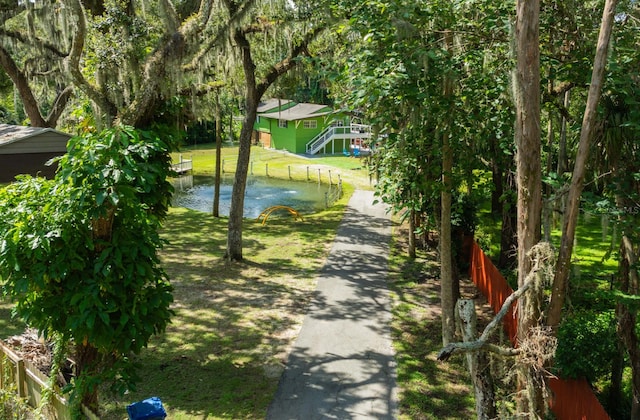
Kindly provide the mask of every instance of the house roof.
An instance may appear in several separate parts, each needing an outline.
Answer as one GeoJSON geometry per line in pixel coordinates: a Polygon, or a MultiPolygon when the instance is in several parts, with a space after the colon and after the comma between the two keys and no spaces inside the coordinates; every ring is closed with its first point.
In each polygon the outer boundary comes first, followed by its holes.
{"type": "Polygon", "coordinates": [[[259,104],[257,110],[258,113],[265,113],[288,104],[293,101],[286,99],[281,99],[273,98],[259,104]]]}
{"type": "Polygon", "coordinates": [[[0,124],[0,147],[10,144],[32,137],[45,133],[50,132],[56,133],[63,136],[71,137],[70,135],[50,128],[44,128],[23,126],[4,124],[0,124]]]}
{"type": "Polygon", "coordinates": [[[331,114],[334,112],[329,106],[323,105],[304,103],[299,103],[292,107],[284,110],[277,110],[273,112],[261,113],[258,114],[262,117],[277,119],[289,121],[299,120],[331,114]]]}

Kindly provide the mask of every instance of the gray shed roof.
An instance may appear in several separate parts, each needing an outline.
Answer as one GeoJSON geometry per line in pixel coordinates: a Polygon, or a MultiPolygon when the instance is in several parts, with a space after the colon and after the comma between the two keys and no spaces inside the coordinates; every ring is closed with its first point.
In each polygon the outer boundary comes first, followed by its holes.
{"type": "Polygon", "coordinates": [[[282,99],[272,98],[260,103],[258,106],[257,111],[258,113],[262,113],[267,112],[285,105],[293,101],[286,99],[282,99]]]}
{"type": "Polygon", "coordinates": [[[22,126],[4,124],[0,124],[0,147],[1,147],[26,139],[46,133],[54,133],[69,138],[72,136],[70,135],[51,128],[45,128],[22,126]]]}
{"type": "Polygon", "coordinates": [[[326,105],[322,105],[305,103],[301,103],[285,110],[266,113],[260,113],[259,115],[263,117],[283,120],[290,121],[299,120],[326,115],[335,112],[326,105]]]}
{"type": "Polygon", "coordinates": [[[51,154],[60,155],[66,153],[67,149],[67,144],[72,135],[49,128],[42,128],[0,124],[0,155],[19,155],[24,154],[28,155],[39,154],[51,154]]]}

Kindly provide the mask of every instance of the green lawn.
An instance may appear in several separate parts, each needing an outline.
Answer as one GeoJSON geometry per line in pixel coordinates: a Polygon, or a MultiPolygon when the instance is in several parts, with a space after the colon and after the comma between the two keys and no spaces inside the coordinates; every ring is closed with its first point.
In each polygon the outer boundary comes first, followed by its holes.
{"type": "Polygon", "coordinates": [[[406,235],[406,230],[400,235],[396,230],[390,257],[390,287],[394,302],[392,330],[397,357],[398,382],[400,386],[400,420],[418,420],[476,418],[473,391],[462,356],[455,356],[449,361],[445,363],[437,361],[436,355],[442,347],[442,327],[439,306],[440,289],[439,282],[439,268],[435,252],[424,253],[414,260],[408,259],[402,236],[406,235]]]}
{"type": "MultiPolygon", "coordinates": [[[[102,419],[125,420],[125,405],[153,395],[161,397],[171,420],[190,419],[263,419],[283,368],[287,350],[296,336],[308,303],[315,288],[315,276],[325,259],[353,187],[370,188],[369,175],[359,159],[340,156],[305,158],[254,146],[252,150],[253,171],[269,170],[269,176],[306,178],[307,170],[313,175],[317,169],[328,170],[345,181],[345,197],[329,210],[304,216],[304,221],[296,221],[287,213],[272,216],[265,227],[253,220],[246,220],[243,237],[245,262],[228,264],[222,260],[226,239],[227,218],[215,219],[207,214],[180,208],[171,209],[162,234],[169,242],[162,252],[163,263],[175,288],[174,318],[164,334],[154,337],[147,348],[135,357],[142,380],[137,389],[121,397],[103,397],[102,419]]],[[[439,306],[438,270],[434,255],[426,254],[411,262],[396,230],[390,261],[390,284],[394,300],[393,332],[398,364],[401,419],[454,419],[474,416],[473,394],[461,357],[446,363],[437,362],[435,356],[441,345],[439,306]]],[[[583,280],[573,283],[586,295],[594,290],[588,282],[596,278],[599,291],[611,268],[611,261],[601,261],[611,236],[602,235],[598,219],[584,221],[578,233],[576,278],[583,280]]],[[[213,174],[215,152],[210,145],[183,150],[183,159],[194,159],[195,174],[213,174]]],[[[0,335],[4,337],[20,332],[25,325],[10,318],[10,304],[0,304],[0,335]]],[[[234,170],[236,147],[224,147],[223,152],[226,172],[234,170]]]]}
{"type": "Polygon", "coordinates": [[[175,315],[165,334],[153,338],[149,346],[136,359],[143,379],[136,392],[108,401],[103,419],[123,419],[126,404],[155,394],[162,399],[171,419],[252,419],[264,417],[282,371],[287,349],[296,335],[307,305],[315,288],[315,274],[324,262],[352,189],[346,185],[345,197],[329,210],[305,216],[303,221],[296,221],[287,213],[272,216],[264,227],[255,220],[246,220],[243,235],[244,262],[228,264],[222,258],[226,242],[226,218],[216,219],[207,214],[180,208],[171,210],[162,234],[170,242],[162,252],[163,263],[175,289],[175,315]]]}
{"type": "MultiPolygon", "coordinates": [[[[372,189],[374,181],[370,178],[363,159],[348,157],[342,155],[320,156],[307,157],[270,149],[266,149],[259,146],[252,146],[250,160],[250,172],[258,176],[266,175],[281,178],[291,178],[297,180],[317,180],[319,168],[321,172],[321,182],[329,183],[328,173],[331,169],[332,183],[337,183],[339,178],[348,183],[361,189],[372,189]]],[[[215,172],[215,149],[213,145],[209,144],[196,147],[189,147],[172,154],[173,161],[177,163],[180,158],[193,160],[194,174],[209,175],[215,172]]],[[[221,149],[221,169],[226,173],[235,172],[238,150],[238,146],[226,146],[221,149]]]]}
{"type": "MultiPolygon", "coordinates": [[[[326,182],[327,170],[346,181],[344,198],[327,211],[304,216],[304,221],[296,221],[287,213],[272,215],[265,226],[252,220],[246,220],[243,235],[245,262],[228,265],[222,260],[226,239],[226,218],[215,219],[206,214],[184,209],[172,209],[163,232],[170,244],[163,250],[163,262],[175,288],[175,316],[166,333],[154,338],[148,347],[137,358],[143,379],[137,390],[121,398],[109,399],[105,405],[104,419],[124,419],[124,407],[129,403],[153,395],[161,397],[171,419],[263,419],[283,369],[287,350],[296,336],[309,301],[315,288],[315,276],[328,252],[352,189],[351,185],[368,186],[362,170],[350,172],[349,165],[361,165],[359,161],[343,157],[347,164],[339,168],[330,167],[320,158],[308,159],[285,153],[252,147],[252,169],[257,175],[266,170],[270,176],[306,179],[308,172],[314,181],[318,168],[322,168],[322,181],[326,182]]],[[[209,145],[182,151],[183,159],[193,159],[195,174],[213,174],[216,153],[209,145]]],[[[222,151],[225,172],[234,172],[237,147],[225,147],[222,151]]],[[[174,161],[180,160],[176,153],[174,161]]]]}

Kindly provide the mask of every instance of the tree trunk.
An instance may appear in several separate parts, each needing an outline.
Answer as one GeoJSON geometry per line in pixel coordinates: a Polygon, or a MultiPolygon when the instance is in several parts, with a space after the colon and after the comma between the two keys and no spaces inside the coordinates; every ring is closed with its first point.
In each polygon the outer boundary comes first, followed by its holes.
{"type": "MultiPolygon", "coordinates": [[[[517,181],[517,197],[518,287],[524,284],[532,268],[532,262],[528,254],[530,249],[540,241],[541,217],[541,154],[540,109],[540,62],[539,39],[539,18],[540,4],[539,0],[516,0],[516,55],[517,59],[515,85],[516,125],[515,129],[517,181]]],[[[519,388],[526,391],[518,401],[518,413],[524,415],[543,417],[545,412],[542,390],[535,382],[533,373],[530,368],[524,367],[519,373],[519,388]]],[[[518,318],[518,340],[522,341],[529,335],[530,329],[538,324],[540,309],[524,295],[518,302],[517,310],[518,318]]]]}
{"type": "Polygon", "coordinates": [[[253,128],[256,118],[258,105],[266,90],[281,76],[297,64],[296,58],[304,54],[308,54],[308,45],[313,40],[327,27],[323,25],[318,25],[309,30],[299,43],[291,47],[290,55],[270,67],[268,71],[259,84],[256,80],[256,66],[251,53],[251,46],[246,36],[247,32],[240,28],[236,29],[233,37],[240,51],[245,81],[245,112],[239,142],[238,159],[232,192],[225,257],[229,261],[239,261],[243,260],[242,251],[242,230],[244,197],[250,158],[251,143],[253,128]]]}
{"type": "Polygon", "coordinates": [[[253,124],[256,118],[258,102],[253,95],[248,95],[246,106],[246,113],[243,123],[239,141],[238,161],[237,162],[232,193],[228,226],[227,247],[225,258],[230,261],[243,261],[242,248],[242,227],[244,208],[244,201],[249,164],[250,160],[251,142],[251,137],[253,129],[253,124]]]}
{"type": "Polygon", "coordinates": [[[448,137],[448,132],[443,137],[443,190],[441,194],[441,217],[440,240],[441,288],[442,330],[443,345],[445,346],[452,341],[455,333],[454,314],[453,279],[452,263],[451,230],[451,179],[450,174],[452,166],[452,155],[448,137]]]}
{"type": "Polygon", "coordinates": [[[493,155],[491,162],[493,189],[491,193],[491,211],[492,215],[497,216],[502,215],[504,186],[503,188],[503,169],[501,164],[499,164],[497,156],[497,151],[494,147],[493,150],[494,157],[493,155]]]}
{"type": "MultiPolygon", "coordinates": [[[[543,228],[544,240],[547,242],[551,242],[552,217],[552,207],[549,199],[553,193],[552,188],[549,184],[545,184],[545,193],[544,195],[545,199],[543,205],[543,228]]],[[[548,122],[547,120],[547,152],[546,173],[549,174],[553,171],[553,155],[552,151],[554,140],[553,114],[550,110],[547,113],[548,122]]],[[[553,93],[553,80],[549,77],[548,88],[548,92],[551,96],[553,93]]]]}
{"type": "Polygon", "coordinates": [[[620,303],[618,303],[616,308],[617,330],[618,343],[617,344],[617,351],[612,361],[611,376],[610,385],[608,395],[608,406],[613,418],[619,418],[623,416],[619,408],[623,399],[623,394],[622,390],[623,382],[623,374],[625,366],[625,351],[623,343],[621,319],[621,312],[620,303]]]}
{"type": "MultiPolygon", "coordinates": [[[[495,396],[493,380],[490,373],[489,362],[486,352],[481,350],[476,352],[466,352],[467,364],[474,388],[477,419],[482,420],[487,420],[496,418],[495,396]]],[[[477,340],[477,320],[474,301],[469,299],[461,299],[457,301],[456,307],[457,321],[458,321],[464,342],[473,342],[477,340]]]]}
{"type": "Polygon", "coordinates": [[[562,318],[562,309],[564,304],[571,264],[571,259],[579,209],[579,201],[583,186],[593,129],[595,122],[598,103],[600,99],[606,64],[608,46],[612,29],[617,0],[606,0],[603,13],[591,81],[582,124],[578,150],[569,192],[564,212],[562,235],[555,275],[552,287],[550,307],[547,320],[547,324],[555,329],[559,324],[562,318]]]}
{"type": "Polygon", "coordinates": [[[515,190],[516,192],[516,181],[512,170],[513,162],[513,155],[504,173],[505,179],[503,184],[505,187],[505,194],[503,194],[502,211],[501,238],[500,255],[498,263],[498,267],[505,269],[514,267],[516,261],[517,251],[517,204],[515,190]]]}
{"type": "MultiPolygon", "coordinates": [[[[622,340],[628,353],[632,372],[632,406],[631,419],[640,418],[640,349],[638,339],[636,332],[637,310],[629,307],[624,302],[620,302],[617,307],[617,311],[619,315],[618,322],[618,333],[622,340]]],[[[620,275],[621,277],[621,291],[626,294],[637,295],[639,291],[639,285],[638,272],[634,267],[637,262],[637,258],[634,252],[629,239],[623,235],[621,247],[620,275]]]]}
{"type": "Polygon", "coordinates": [[[40,112],[37,101],[29,85],[29,83],[25,75],[20,70],[15,62],[7,51],[0,45],[0,66],[6,73],[10,77],[16,88],[22,101],[24,109],[29,119],[32,126],[37,127],[47,127],[46,123],[40,112]]]}
{"type": "MultiPolygon", "coordinates": [[[[75,347],[75,363],[76,361],[75,374],[76,378],[93,376],[98,373],[98,369],[97,364],[99,360],[99,354],[98,349],[89,343],[77,343],[75,347]]],[[[98,394],[98,389],[96,386],[93,386],[81,389],[81,404],[88,408],[94,412],[98,412],[99,405],[98,394]]]]}
{"type": "MultiPolygon", "coordinates": [[[[558,175],[564,174],[567,170],[567,130],[567,118],[563,115],[562,115],[558,153],[557,171],[558,175]]],[[[564,94],[564,108],[568,110],[570,105],[570,90],[567,90],[564,94]]]]}
{"type": "Polygon", "coordinates": [[[231,198],[225,259],[229,261],[242,261],[242,237],[244,206],[244,201],[250,157],[252,132],[257,113],[257,109],[261,96],[258,91],[256,82],[255,65],[252,56],[250,44],[243,31],[239,29],[235,32],[234,39],[240,49],[245,80],[245,112],[240,135],[238,157],[231,198]]]}
{"type": "Polygon", "coordinates": [[[415,210],[410,210],[409,221],[409,235],[408,254],[409,258],[414,259],[416,258],[416,233],[415,235],[416,227],[416,214],[415,210]]]}
{"type": "Polygon", "coordinates": [[[214,196],[212,213],[215,218],[219,217],[220,185],[221,183],[221,149],[222,141],[221,137],[222,129],[221,125],[222,121],[219,97],[220,94],[219,89],[216,93],[215,120],[216,153],[215,164],[214,189],[214,196]]]}
{"type": "MultiPolygon", "coordinates": [[[[441,204],[440,244],[441,286],[442,339],[444,347],[453,340],[455,333],[455,307],[452,262],[452,235],[451,218],[452,184],[453,155],[450,140],[451,131],[450,118],[443,123],[442,138],[442,181],[441,204]]],[[[444,98],[450,98],[453,93],[453,84],[452,75],[447,74],[444,78],[443,90],[444,98]]],[[[451,31],[445,31],[444,37],[447,50],[451,51],[453,44],[453,35],[451,31]]]]}

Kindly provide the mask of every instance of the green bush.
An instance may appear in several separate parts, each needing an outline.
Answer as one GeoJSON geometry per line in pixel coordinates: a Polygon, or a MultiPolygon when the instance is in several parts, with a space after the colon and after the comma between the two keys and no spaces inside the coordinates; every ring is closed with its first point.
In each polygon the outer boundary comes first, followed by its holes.
{"type": "Polygon", "coordinates": [[[59,160],[59,169],[54,180],[24,176],[0,191],[0,285],[3,293],[15,303],[15,312],[27,323],[45,334],[57,333],[76,345],[76,349],[94,349],[102,358],[104,366],[96,366],[97,355],[92,358],[76,356],[78,369],[71,396],[95,389],[93,381],[100,384],[111,379],[119,392],[134,386],[130,353],[137,353],[146,346],[151,336],[164,330],[171,316],[172,288],[160,263],[158,251],[164,243],[157,232],[167,214],[173,187],[166,177],[171,173],[169,153],[172,145],[152,134],[127,127],[117,127],[98,133],[91,133],[70,139],[67,154],[59,160]]]}
{"type": "Polygon", "coordinates": [[[616,344],[616,319],[613,311],[603,312],[594,312],[585,310],[569,315],[560,326],[558,332],[558,347],[556,351],[555,366],[559,375],[566,378],[579,378],[584,377],[592,382],[603,376],[610,374],[611,370],[611,362],[617,353],[616,344]]]}

